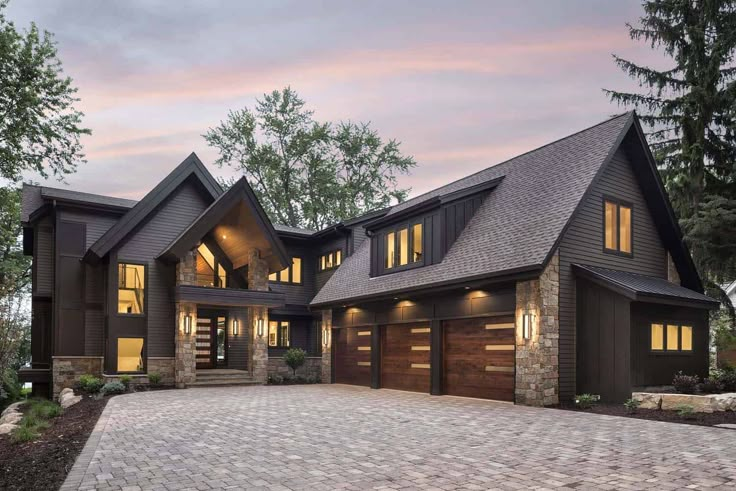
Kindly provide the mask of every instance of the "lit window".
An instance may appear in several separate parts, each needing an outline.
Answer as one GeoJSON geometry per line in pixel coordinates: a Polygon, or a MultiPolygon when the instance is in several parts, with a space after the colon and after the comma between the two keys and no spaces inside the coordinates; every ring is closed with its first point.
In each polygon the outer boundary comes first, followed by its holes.
{"type": "Polygon", "coordinates": [[[417,223],[410,227],[398,229],[392,232],[386,234],[386,249],[385,265],[386,269],[421,262],[423,252],[422,223],[417,223]]]}
{"type": "Polygon", "coordinates": [[[415,224],[412,228],[412,262],[417,262],[421,260],[423,248],[422,243],[422,224],[415,224]]]}
{"type": "Polygon", "coordinates": [[[290,325],[289,321],[269,321],[268,342],[269,347],[290,347],[290,325]]]}
{"type": "Polygon", "coordinates": [[[284,283],[288,283],[289,281],[289,267],[287,267],[279,272],[279,276],[278,281],[284,283]]]}
{"type": "Polygon", "coordinates": [[[387,234],[386,239],[386,269],[395,267],[395,234],[392,232],[387,234]]]}
{"type": "Polygon", "coordinates": [[[651,324],[651,350],[664,350],[664,326],[661,324],[651,324]]]}
{"type": "Polygon", "coordinates": [[[302,282],[302,261],[300,257],[292,257],[292,265],[276,273],[269,274],[269,281],[282,283],[301,284],[302,282]]]}
{"type": "Polygon", "coordinates": [[[334,254],[335,254],[335,262],[334,260],[335,266],[339,266],[341,263],[341,250],[336,250],[334,254]]]}
{"type": "Polygon", "coordinates": [[[277,273],[270,273],[268,279],[269,277],[269,281],[273,281],[273,282],[277,281],[277,273]]]}
{"type": "Polygon", "coordinates": [[[292,260],[292,282],[297,284],[301,283],[301,258],[295,256],[292,260]]]}
{"type": "Polygon", "coordinates": [[[631,233],[632,227],[632,207],[606,200],[604,203],[604,241],[606,250],[621,252],[627,254],[631,254],[632,250],[632,237],[631,233]]]}
{"type": "Polygon", "coordinates": [[[145,265],[140,265],[120,263],[118,266],[118,313],[125,314],[137,314],[139,315],[144,313],[145,288],[145,265]]]}
{"type": "Polygon", "coordinates": [[[399,232],[399,265],[405,265],[408,263],[409,241],[409,235],[407,229],[401,229],[399,232]]]}
{"type": "Polygon", "coordinates": [[[679,348],[679,326],[667,324],[667,340],[666,347],[667,351],[677,351],[679,348]]]}
{"type": "Polygon", "coordinates": [[[144,338],[118,338],[117,343],[117,372],[139,372],[143,371],[143,352],[144,338]]]}
{"type": "Polygon", "coordinates": [[[290,344],[289,321],[282,321],[280,324],[281,333],[280,331],[280,346],[284,347],[288,347],[290,344]]]}
{"type": "Polygon", "coordinates": [[[268,342],[268,346],[274,347],[278,345],[278,322],[274,321],[269,321],[268,342]]]}
{"type": "Polygon", "coordinates": [[[320,256],[318,263],[318,270],[323,271],[338,267],[341,263],[342,254],[340,249],[332,251],[324,255],[320,256]]]}
{"type": "Polygon", "coordinates": [[[334,254],[330,253],[326,255],[326,267],[327,269],[331,269],[333,266],[333,255],[334,254]]]}
{"type": "Polygon", "coordinates": [[[683,325],[681,328],[681,351],[692,351],[693,347],[692,346],[692,337],[693,333],[692,326],[683,325]]]}
{"type": "Polygon", "coordinates": [[[200,286],[225,288],[227,284],[227,273],[223,266],[216,260],[214,255],[211,251],[205,244],[201,244],[198,248],[196,268],[197,272],[197,285],[200,286]]]}

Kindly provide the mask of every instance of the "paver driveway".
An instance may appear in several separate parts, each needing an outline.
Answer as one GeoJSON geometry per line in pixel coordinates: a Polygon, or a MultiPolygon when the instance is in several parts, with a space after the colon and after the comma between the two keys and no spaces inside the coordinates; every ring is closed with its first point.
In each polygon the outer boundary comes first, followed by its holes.
{"type": "Polygon", "coordinates": [[[333,385],[309,386],[189,389],[134,394],[112,398],[63,489],[209,489],[213,488],[262,489],[521,489],[531,488],[660,489],[736,486],[736,431],[523,407],[486,401],[333,385]]]}

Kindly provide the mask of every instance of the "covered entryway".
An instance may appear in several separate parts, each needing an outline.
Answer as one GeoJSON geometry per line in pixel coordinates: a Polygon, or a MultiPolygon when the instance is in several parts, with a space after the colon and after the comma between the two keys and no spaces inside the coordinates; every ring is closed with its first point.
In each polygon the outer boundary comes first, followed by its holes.
{"type": "Polygon", "coordinates": [[[513,317],[503,318],[485,318],[443,321],[444,341],[444,349],[443,385],[446,394],[514,402],[515,356],[515,326],[513,317]]]}
{"type": "Polygon", "coordinates": [[[431,369],[430,360],[430,328],[428,324],[417,324],[415,325],[390,325],[382,327],[381,368],[381,387],[386,388],[429,393],[431,369]]]}
{"type": "Polygon", "coordinates": [[[367,386],[371,386],[371,328],[342,328],[333,330],[334,344],[335,379],[336,383],[367,386]]]}

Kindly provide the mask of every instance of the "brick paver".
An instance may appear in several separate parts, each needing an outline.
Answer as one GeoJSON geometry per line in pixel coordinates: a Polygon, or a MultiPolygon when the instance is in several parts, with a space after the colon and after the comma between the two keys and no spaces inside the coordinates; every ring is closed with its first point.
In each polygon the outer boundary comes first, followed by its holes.
{"type": "Polygon", "coordinates": [[[334,385],[299,386],[207,388],[153,392],[119,396],[111,400],[90,441],[62,489],[171,490],[246,489],[278,490],[365,489],[652,489],[736,487],[736,431],[517,406],[487,401],[334,385]]]}

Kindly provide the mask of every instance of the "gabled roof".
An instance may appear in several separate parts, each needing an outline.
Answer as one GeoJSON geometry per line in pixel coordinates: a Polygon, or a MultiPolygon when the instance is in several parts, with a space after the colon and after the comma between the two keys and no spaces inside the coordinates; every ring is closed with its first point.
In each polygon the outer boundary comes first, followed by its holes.
{"type": "Polygon", "coordinates": [[[222,189],[197,156],[193,152],[151,191],[141,200],[134,205],[126,214],[89,248],[84,258],[85,260],[93,263],[98,261],[106,255],[140,224],[187,179],[193,177],[200,183],[203,189],[213,200],[222,194],[222,189]]]}
{"type": "Polygon", "coordinates": [[[513,275],[539,273],[546,265],[586,195],[627,135],[640,139],[638,144],[649,157],[642,160],[647,166],[646,176],[653,192],[649,199],[656,201],[662,220],[660,232],[666,231],[667,244],[683,280],[690,281],[687,286],[702,290],[697,273],[683,244],[677,223],[634,113],[629,112],[606,121],[431,191],[393,207],[384,219],[429,202],[504,177],[490,193],[441,263],[370,278],[370,241],[365,241],[352,256],[347,257],[312,301],[312,306],[348,303],[365,299],[414,292],[443,285],[461,285],[476,281],[507,278],[513,275]]]}
{"type": "Polygon", "coordinates": [[[698,306],[702,308],[717,308],[720,302],[702,294],[663,279],[639,274],[579,264],[574,264],[573,269],[576,274],[603,286],[634,301],[655,302],[660,300],[677,301],[693,306],[698,306]]]}
{"type": "Polygon", "coordinates": [[[115,212],[123,213],[135,205],[136,201],[132,200],[70,190],[66,189],[35,185],[27,184],[23,183],[22,195],[21,222],[27,224],[35,212],[46,204],[54,201],[63,203],[87,206],[95,206],[101,208],[108,209],[115,212]]]}
{"type": "MultiPolygon", "coordinates": [[[[271,271],[279,271],[287,267],[291,262],[283,244],[277,235],[271,223],[245,178],[242,177],[221,195],[193,222],[159,255],[158,259],[171,260],[180,259],[186,252],[190,250],[208,233],[222,223],[224,219],[230,215],[242,203],[246,206],[245,216],[240,213],[238,226],[230,226],[229,239],[223,239],[234,244],[233,251],[244,257],[239,259],[228,254],[236,269],[246,263],[248,250],[241,245],[249,241],[254,243],[262,239],[268,243],[274,254],[266,257],[271,271]],[[246,222],[257,230],[244,226],[246,222]],[[254,237],[257,231],[261,233],[261,237],[254,237]]],[[[227,253],[228,247],[227,243],[220,243],[220,247],[227,253]]],[[[258,249],[265,250],[264,246],[258,249]]]]}

